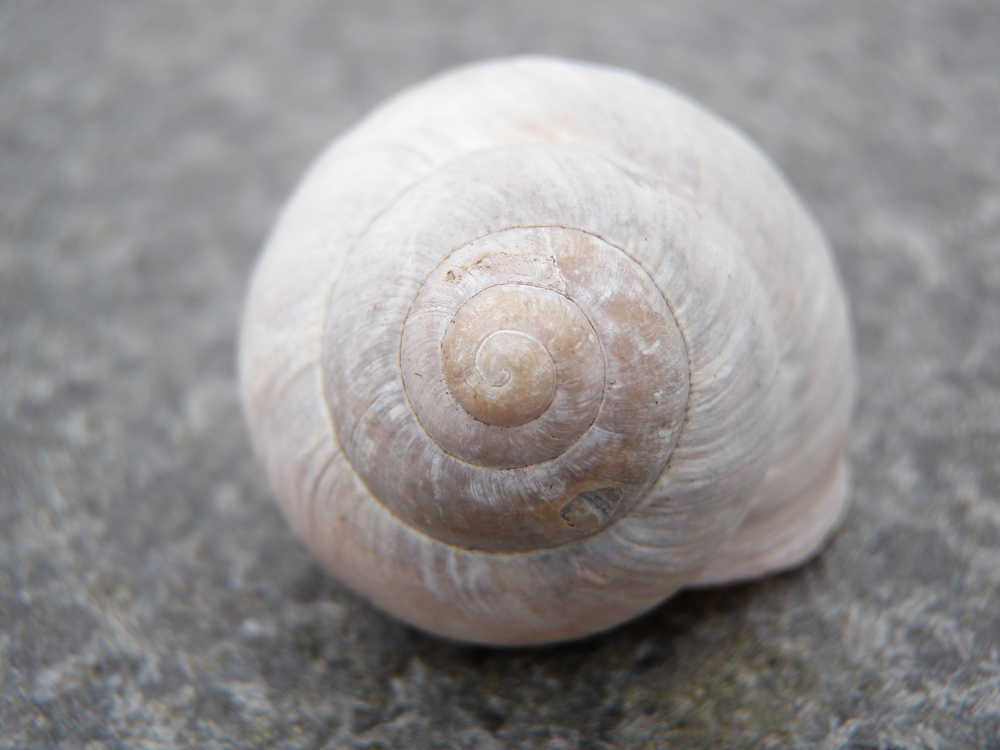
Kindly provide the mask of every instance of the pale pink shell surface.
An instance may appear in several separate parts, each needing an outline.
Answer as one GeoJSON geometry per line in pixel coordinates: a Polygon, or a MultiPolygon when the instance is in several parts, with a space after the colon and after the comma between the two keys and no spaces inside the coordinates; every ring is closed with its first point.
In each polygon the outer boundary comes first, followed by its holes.
{"type": "Polygon", "coordinates": [[[846,493],[844,447],[853,391],[852,349],[845,301],[828,248],[812,220],[767,159],[739,133],[670,89],[627,72],[538,57],[482,63],[444,74],[389,101],[324,151],[289,201],[254,271],[239,343],[242,396],[258,458],[288,520],[334,575],[380,607],[425,630],[456,639],[493,644],[544,643],[596,633],[646,611],[682,587],[752,578],[802,562],[816,551],[840,517],[846,493]]]}

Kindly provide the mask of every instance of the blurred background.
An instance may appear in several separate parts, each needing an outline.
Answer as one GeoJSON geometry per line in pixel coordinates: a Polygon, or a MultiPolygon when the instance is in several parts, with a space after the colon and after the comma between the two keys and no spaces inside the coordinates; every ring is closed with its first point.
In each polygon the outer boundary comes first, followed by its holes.
{"type": "Polygon", "coordinates": [[[835,3],[770,0],[485,2],[417,0],[166,2],[11,0],[0,5],[0,748],[458,748],[1000,748],[1000,19],[1000,6],[990,0],[858,0],[835,3]],[[804,568],[756,583],[681,594],[642,618],[597,638],[558,647],[498,651],[454,645],[416,632],[374,610],[320,570],[284,523],[253,461],[236,394],[234,337],[250,268],[281,205],[321,146],[394,92],[457,63],[530,51],[627,67],[676,87],[746,131],[782,169],[828,234],[851,299],[859,363],[851,512],[823,554],[804,568]]]}

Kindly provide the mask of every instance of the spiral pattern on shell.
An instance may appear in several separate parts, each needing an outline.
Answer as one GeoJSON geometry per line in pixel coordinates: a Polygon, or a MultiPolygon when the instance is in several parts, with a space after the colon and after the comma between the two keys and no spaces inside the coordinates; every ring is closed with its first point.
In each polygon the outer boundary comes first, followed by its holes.
{"type": "Polygon", "coordinates": [[[575,637],[614,625],[652,606],[684,585],[750,577],[797,562],[814,550],[836,520],[844,495],[842,444],[851,400],[850,345],[844,302],[822,238],[776,173],[742,137],[674,93],[630,74],[538,58],[479,65],[443,76],[394,100],[336,143],[316,164],[285,212],[255,273],[241,339],[242,391],[258,455],[292,525],[336,575],[380,606],[423,628],[466,641],[532,643],[575,637]]]}

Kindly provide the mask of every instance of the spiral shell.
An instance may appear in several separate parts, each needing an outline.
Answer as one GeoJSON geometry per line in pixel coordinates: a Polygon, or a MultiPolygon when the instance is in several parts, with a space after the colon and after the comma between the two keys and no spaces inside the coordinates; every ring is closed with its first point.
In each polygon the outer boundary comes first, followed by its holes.
{"type": "Polygon", "coordinates": [[[258,457],[290,523],[337,576],[382,608],[424,629],[461,640],[500,644],[538,643],[577,637],[615,625],[654,606],[681,587],[748,578],[796,564],[814,552],[835,523],[846,495],[843,447],[852,397],[851,346],[844,299],[824,240],[779,175],[742,136],[667,88],[625,72],[547,59],[529,58],[481,64],[451,72],[398,96],[332,145],[315,164],[285,210],[255,270],[241,333],[240,368],[244,404],[258,457]]]}

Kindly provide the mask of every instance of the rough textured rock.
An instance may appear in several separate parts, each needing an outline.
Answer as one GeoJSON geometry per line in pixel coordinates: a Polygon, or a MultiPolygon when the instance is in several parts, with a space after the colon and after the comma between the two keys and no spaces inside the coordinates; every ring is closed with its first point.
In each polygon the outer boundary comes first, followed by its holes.
{"type": "Polygon", "coordinates": [[[0,458],[0,748],[70,747],[483,748],[999,748],[1000,744],[1000,78],[1000,13],[993,2],[886,0],[841,3],[756,2],[478,3],[420,1],[142,4],[97,0],[88,4],[6,2],[0,9],[0,458]],[[852,300],[860,365],[851,514],[823,555],[800,570],[748,585],[685,593],[631,624],[585,642],[545,649],[496,651],[457,646],[417,633],[376,612],[318,569],[281,519],[252,459],[236,397],[233,338],[249,268],[280,204],[318,148],[387,95],[452,63],[530,50],[631,67],[685,91],[750,133],[784,170],[831,237],[852,300]]]}

